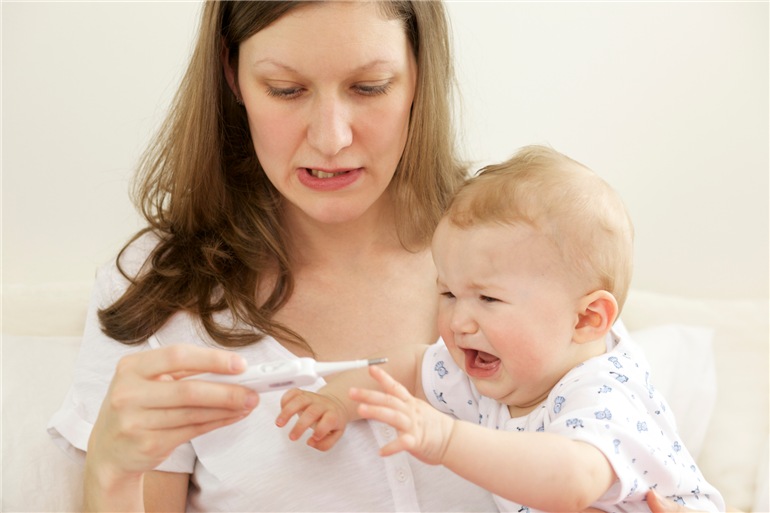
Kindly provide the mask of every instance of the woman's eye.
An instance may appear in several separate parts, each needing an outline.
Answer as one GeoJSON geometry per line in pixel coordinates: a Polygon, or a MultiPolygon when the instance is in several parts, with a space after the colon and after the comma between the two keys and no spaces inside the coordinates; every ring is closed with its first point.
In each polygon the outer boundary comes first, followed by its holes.
{"type": "Polygon", "coordinates": [[[391,82],[386,82],[379,84],[358,84],[353,87],[354,90],[360,94],[366,96],[375,96],[385,94],[390,90],[391,86],[391,82]]]}
{"type": "Polygon", "coordinates": [[[270,96],[285,99],[291,99],[296,97],[300,95],[302,91],[302,87],[290,87],[286,88],[268,87],[267,90],[267,94],[270,96]]]}

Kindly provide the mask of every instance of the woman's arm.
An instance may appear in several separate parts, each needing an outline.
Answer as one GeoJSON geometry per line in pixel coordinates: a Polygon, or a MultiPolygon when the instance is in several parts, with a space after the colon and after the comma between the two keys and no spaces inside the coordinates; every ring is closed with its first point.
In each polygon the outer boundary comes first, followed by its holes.
{"type": "Polygon", "coordinates": [[[145,474],[144,483],[144,503],[145,511],[152,512],[183,513],[186,508],[186,502],[189,485],[190,475],[185,473],[176,473],[152,471],[145,474]]]}
{"type": "MultiPolygon", "coordinates": [[[[180,345],[136,353],[125,357],[119,362],[89,439],[84,478],[84,503],[86,511],[144,511],[145,487],[156,483],[152,477],[147,483],[144,475],[159,465],[180,445],[197,436],[240,420],[249,414],[258,403],[258,394],[242,386],[180,379],[201,372],[236,374],[247,368],[243,358],[223,350],[180,345]]],[[[177,486],[180,490],[182,478],[177,477],[177,486]]]]}

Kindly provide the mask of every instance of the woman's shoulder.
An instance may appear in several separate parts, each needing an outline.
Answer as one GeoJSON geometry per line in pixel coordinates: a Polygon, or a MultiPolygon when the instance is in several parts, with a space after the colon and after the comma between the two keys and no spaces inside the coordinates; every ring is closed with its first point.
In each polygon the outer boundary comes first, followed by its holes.
{"type": "Polygon", "coordinates": [[[120,268],[127,275],[133,277],[137,275],[147,260],[161,241],[160,235],[153,231],[148,231],[140,232],[131,240],[112,258],[103,264],[99,269],[101,273],[116,271],[120,268]]]}
{"type": "Polygon", "coordinates": [[[113,300],[120,296],[127,288],[131,279],[139,274],[161,240],[160,235],[152,231],[141,232],[122,249],[116,256],[105,263],[96,272],[96,288],[101,291],[103,295],[113,300]]]}
{"type": "Polygon", "coordinates": [[[150,256],[161,241],[160,235],[153,231],[146,231],[138,235],[135,239],[128,243],[122,251],[113,262],[121,267],[125,273],[132,277],[137,275],[150,256]]]}

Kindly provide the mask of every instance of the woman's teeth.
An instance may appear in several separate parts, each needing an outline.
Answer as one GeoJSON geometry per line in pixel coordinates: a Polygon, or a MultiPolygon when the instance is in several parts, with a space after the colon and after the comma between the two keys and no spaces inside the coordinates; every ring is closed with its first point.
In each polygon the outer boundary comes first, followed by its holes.
{"type": "Polygon", "coordinates": [[[339,175],[345,173],[344,171],[342,172],[332,173],[326,172],[319,170],[313,169],[309,169],[310,174],[315,177],[323,179],[327,178],[331,178],[339,175]]]}

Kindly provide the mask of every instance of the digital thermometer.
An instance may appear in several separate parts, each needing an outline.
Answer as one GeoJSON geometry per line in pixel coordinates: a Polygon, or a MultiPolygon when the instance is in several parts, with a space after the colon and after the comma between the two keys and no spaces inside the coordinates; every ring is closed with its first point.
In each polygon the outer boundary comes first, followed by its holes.
{"type": "Polygon", "coordinates": [[[228,375],[212,373],[206,373],[187,377],[186,379],[202,380],[220,383],[239,384],[261,393],[266,392],[309,385],[313,384],[320,377],[348,370],[385,363],[387,358],[368,359],[333,362],[319,362],[311,358],[304,357],[292,360],[283,360],[263,363],[250,366],[243,373],[235,375],[228,375]]]}

